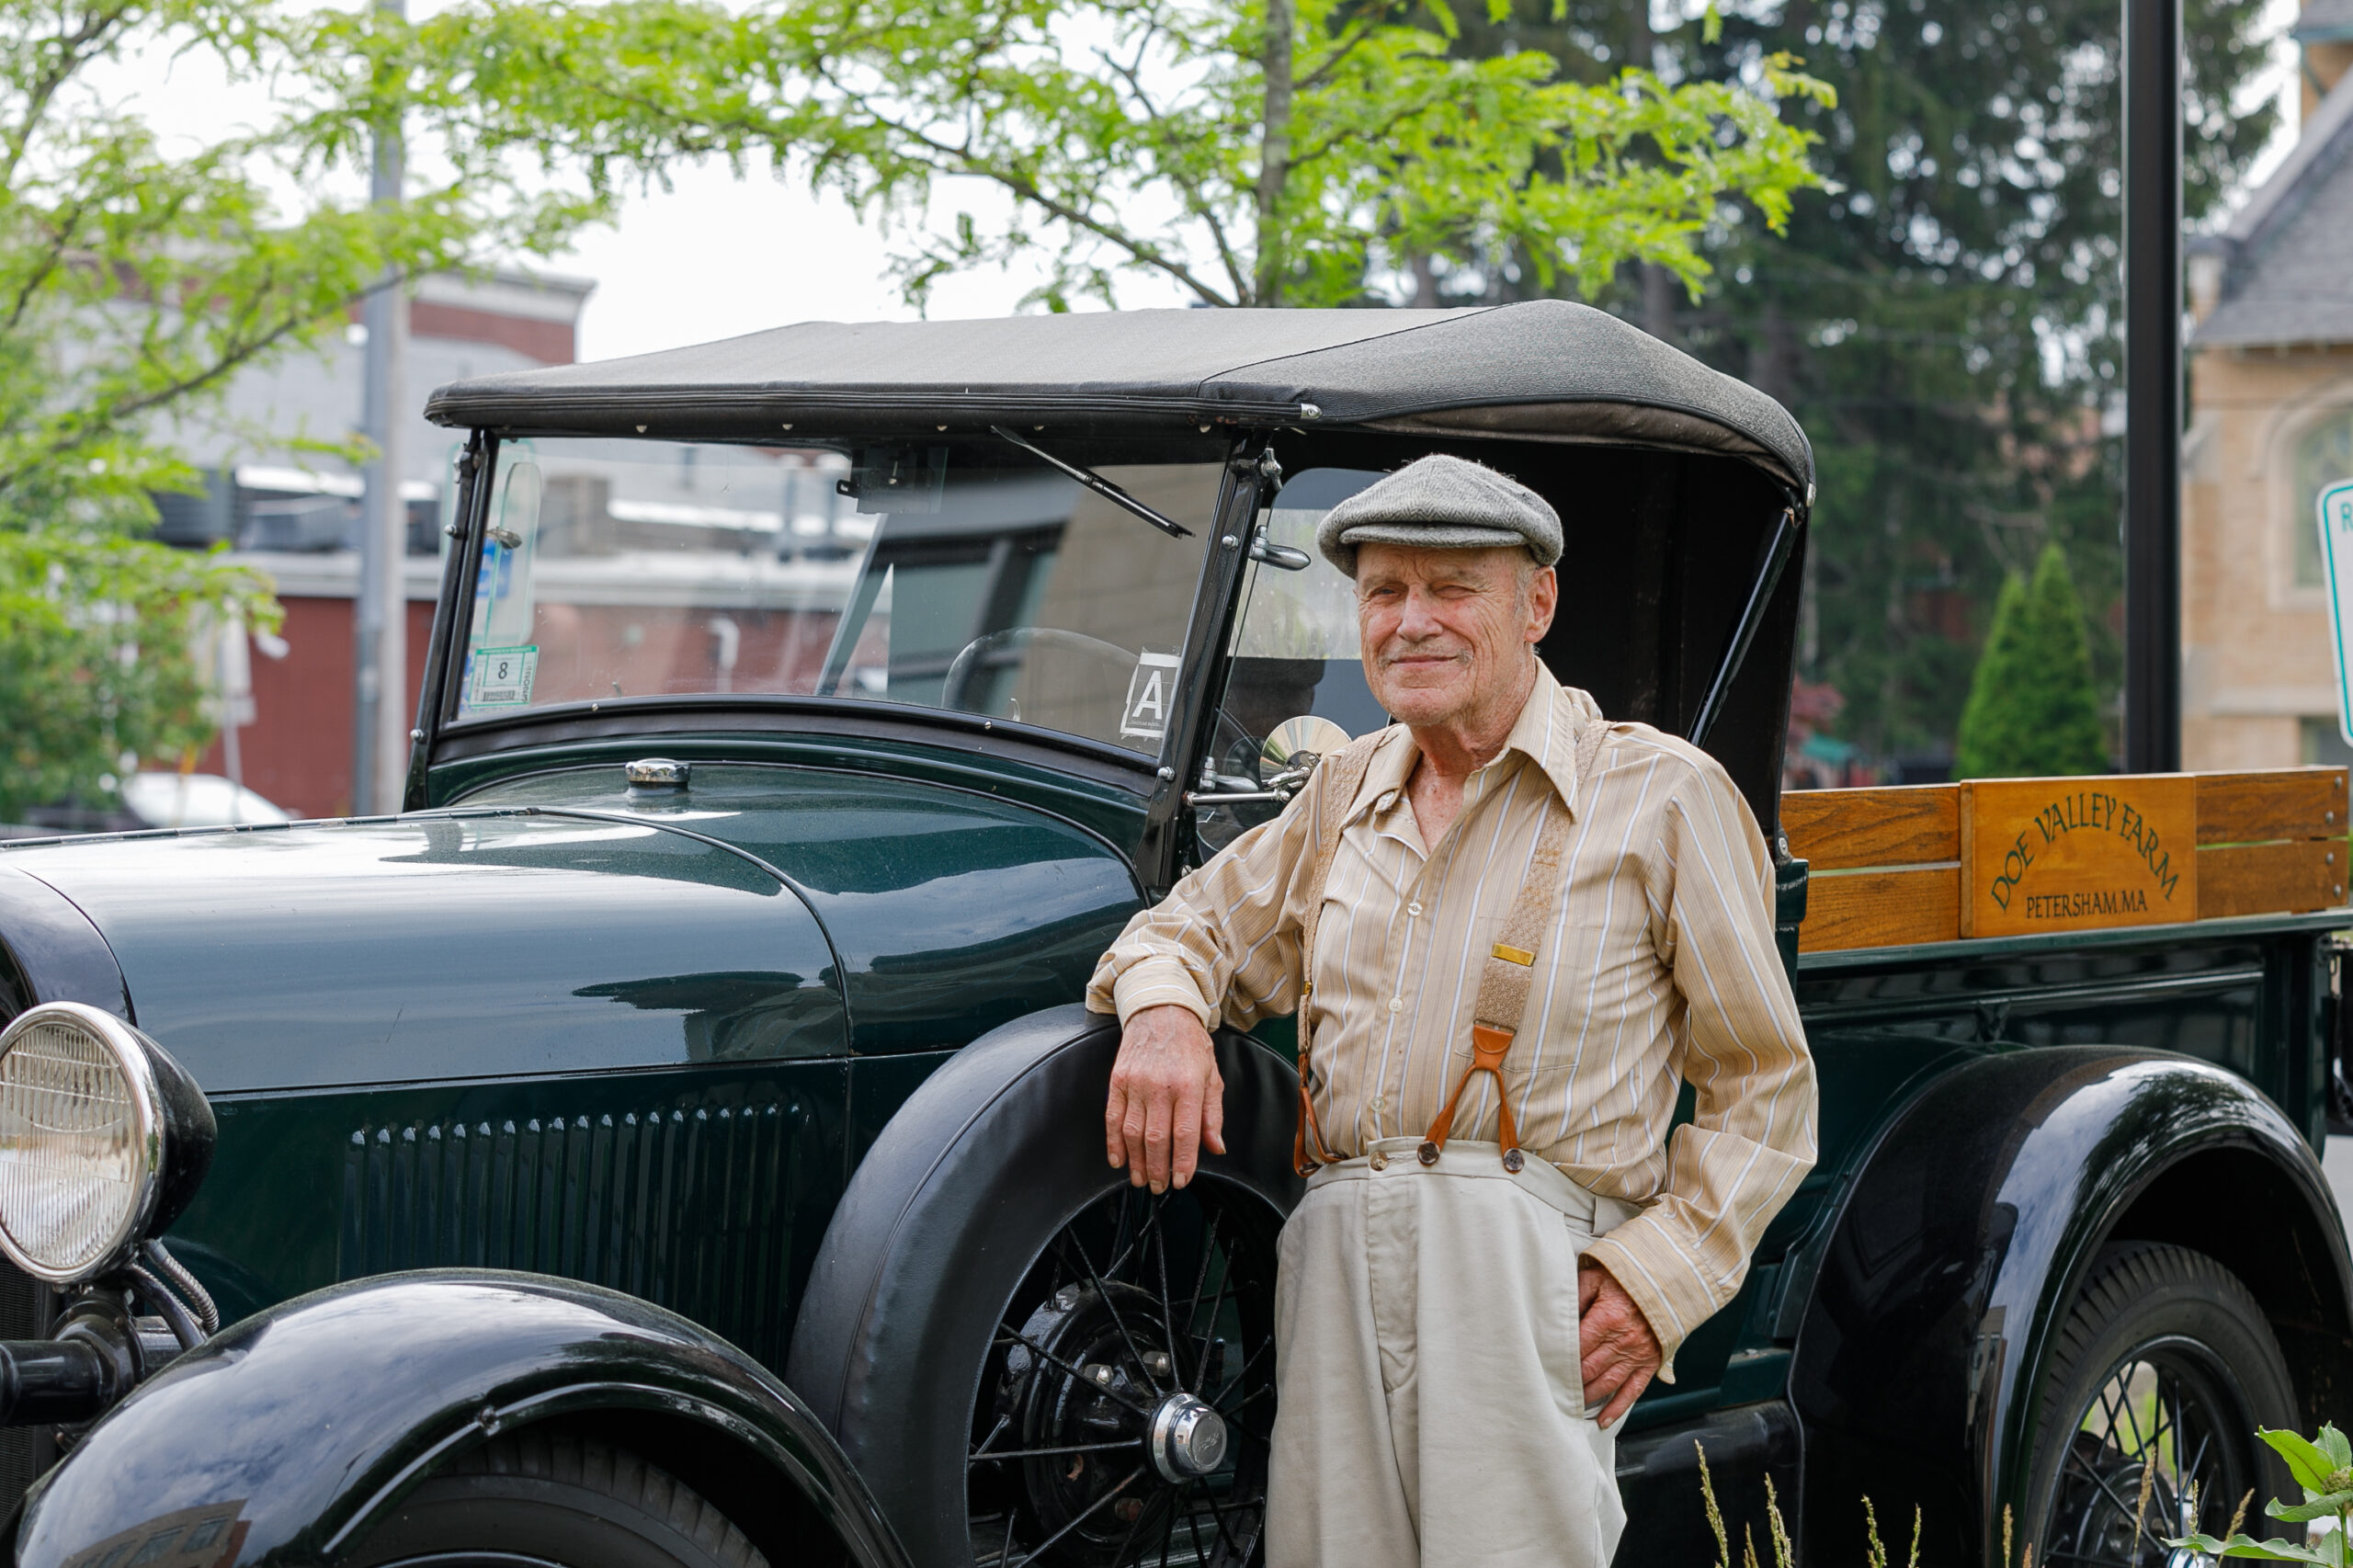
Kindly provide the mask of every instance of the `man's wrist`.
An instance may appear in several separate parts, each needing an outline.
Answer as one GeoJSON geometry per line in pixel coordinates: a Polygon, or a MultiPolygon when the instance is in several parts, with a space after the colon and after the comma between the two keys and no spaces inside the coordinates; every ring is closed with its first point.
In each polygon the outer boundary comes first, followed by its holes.
{"type": "Polygon", "coordinates": [[[1139,1014],[1155,1006],[1176,1006],[1191,1014],[1206,1030],[1215,1028],[1214,1015],[1200,997],[1199,989],[1185,965],[1170,958],[1145,959],[1121,972],[1114,983],[1113,1000],[1123,1028],[1139,1014]]]}
{"type": "Polygon", "coordinates": [[[1612,1267],[1619,1251],[1607,1240],[1598,1242],[1579,1259],[1580,1267],[1590,1267],[1601,1272],[1627,1296],[1650,1332],[1660,1351],[1661,1362],[1656,1377],[1663,1382],[1675,1382],[1674,1357],[1680,1345],[1679,1336],[1673,1338],[1661,1326],[1673,1321],[1638,1270],[1612,1267]],[[1628,1275],[1633,1276],[1633,1283],[1628,1283],[1628,1275]]]}

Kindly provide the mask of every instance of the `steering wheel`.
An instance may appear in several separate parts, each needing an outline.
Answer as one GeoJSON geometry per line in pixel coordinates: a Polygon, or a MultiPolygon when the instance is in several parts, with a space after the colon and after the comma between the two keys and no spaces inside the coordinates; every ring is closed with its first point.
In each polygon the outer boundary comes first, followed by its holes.
{"type": "Polygon", "coordinates": [[[1108,662],[1116,662],[1124,672],[1133,667],[1139,655],[1133,651],[1094,637],[1059,628],[1036,626],[1010,628],[985,633],[967,643],[952,659],[944,679],[940,704],[943,708],[971,712],[980,711],[972,705],[968,689],[978,674],[993,665],[993,656],[1010,649],[1037,646],[1086,654],[1108,662]]]}

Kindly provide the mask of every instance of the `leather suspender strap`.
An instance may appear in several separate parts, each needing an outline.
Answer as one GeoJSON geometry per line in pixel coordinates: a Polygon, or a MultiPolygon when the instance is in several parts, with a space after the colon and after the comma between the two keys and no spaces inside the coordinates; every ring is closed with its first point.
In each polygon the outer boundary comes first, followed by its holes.
{"type": "Polygon", "coordinates": [[[1561,879],[1561,858],[1573,823],[1557,795],[1549,795],[1529,872],[1484,963],[1473,1009],[1472,1030],[1472,1058],[1429,1129],[1417,1154],[1423,1165],[1436,1165],[1449,1137],[1457,1107],[1473,1076],[1483,1072],[1494,1076],[1498,1096],[1499,1139],[1506,1168],[1516,1173],[1524,1165],[1501,1066],[1526,1011],[1536,960],[1547,933],[1561,879]]]}
{"type": "Polygon", "coordinates": [[[1337,1157],[1330,1153],[1316,1120],[1310,1085],[1314,951],[1324,892],[1346,820],[1385,731],[1378,731],[1357,741],[1324,761],[1316,771],[1320,831],[1303,906],[1301,940],[1302,985],[1297,1023],[1298,1119],[1294,1141],[1294,1168],[1301,1176],[1311,1175],[1318,1165],[1334,1163],[1337,1157]]]}
{"type": "MultiPolygon", "coordinates": [[[[1427,1133],[1417,1155],[1424,1166],[1437,1164],[1449,1136],[1457,1107],[1474,1074],[1485,1073],[1495,1080],[1502,1165],[1515,1174],[1524,1167],[1502,1065],[1526,1013],[1537,960],[1549,933],[1562,878],[1562,858],[1573,824],[1567,807],[1557,793],[1547,792],[1543,818],[1526,878],[1485,961],[1474,1003],[1472,1028],[1472,1059],[1427,1133]]],[[[1580,733],[1574,754],[1579,784],[1590,778],[1608,725],[1593,720],[1580,733]]]]}

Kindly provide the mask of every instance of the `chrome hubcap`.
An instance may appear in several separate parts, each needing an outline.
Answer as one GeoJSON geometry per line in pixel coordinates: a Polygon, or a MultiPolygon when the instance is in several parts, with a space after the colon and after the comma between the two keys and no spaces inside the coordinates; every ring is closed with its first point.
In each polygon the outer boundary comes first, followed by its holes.
{"type": "Polygon", "coordinates": [[[1228,1435],[1224,1420],[1212,1407],[1190,1394],[1180,1392],[1163,1400],[1152,1417],[1147,1444],[1154,1466],[1166,1481],[1179,1483],[1211,1474],[1219,1469],[1226,1456],[1228,1435]]]}

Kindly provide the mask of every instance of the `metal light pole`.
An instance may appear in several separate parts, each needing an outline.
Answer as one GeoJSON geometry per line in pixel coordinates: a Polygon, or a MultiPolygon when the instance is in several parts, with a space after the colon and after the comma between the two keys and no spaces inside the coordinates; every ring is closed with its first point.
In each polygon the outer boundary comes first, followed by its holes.
{"type": "Polygon", "coordinates": [[[2124,0],[2122,74],[2124,222],[2126,436],[2123,538],[2125,580],[2124,763],[2130,772],[2174,771],[2181,763],[2179,439],[2182,426],[2181,145],[2182,44],[2180,0],[2124,0]]]}
{"type": "MultiPolygon", "coordinates": [[[[355,603],[355,722],[352,811],[358,814],[399,811],[404,789],[411,716],[406,710],[405,593],[406,506],[401,495],[409,317],[406,296],[396,270],[387,267],[381,285],[366,298],[362,430],[378,450],[367,471],[359,533],[359,574],[355,603]]],[[[378,128],[374,147],[370,198],[377,206],[397,205],[403,195],[404,154],[401,128],[396,119],[378,128]]],[[[395,19],[404,18],[404,0],[378,0],[378,11],[395,19]]]]}

